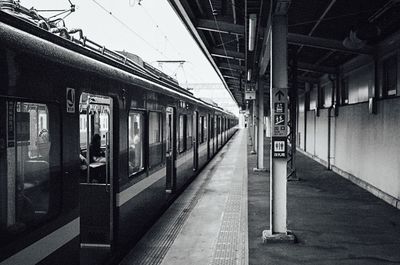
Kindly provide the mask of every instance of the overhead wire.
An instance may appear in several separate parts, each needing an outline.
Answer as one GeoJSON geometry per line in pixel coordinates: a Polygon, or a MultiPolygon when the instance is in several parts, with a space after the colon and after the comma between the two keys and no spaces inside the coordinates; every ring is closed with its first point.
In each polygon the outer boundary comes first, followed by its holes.
{"type": "MultiPolygon", "coordinates": [[[[162,51],[155,47],[150,43],[147,40],[134,30],[121,19],[119,18],[109,10],[97,1],[96,0],[92,0],[95,4],[108,14],[110,15],[118,22],[132,33],[142,40],[147,45],[158,53],[163,57],[167,59],[169,58],[162,52],[162,51]]],[[[171,70],[171,68],[167,67],[168,68],[171,70]]]]}
{"type": "Polygon", "coordinates": [[[91,0],[104,11],[110,15],[123,26],[140,39],[151,48],[159,53],[163,56],[166,57],[164,53],[155,47],[150,43],[143,37],[139,34],[123,21],[120,19],[110,11],[107,9],[105,7],[95,0],[91,0]]]}
{"type": "MultiPolygon", "coordinates": [[[[169,58],[160,50],[147,41],[147,40],[134,30],[121,19],[115,15],[112,11],[109,10],[96,0],[92,0],[97,6],[112,17],[119,23],[144,42],[147,45],[158,53],[163,57],[167,59],[169,58]]],[[[170,45],[178,54],[179,55],[180,53],[178,49],[171,43],[166,35],[161,29],[158,25],[155,20],[149,13],[141,3],[137,4],[140,5],[145,11],[145,12],[150,18],[155,25],[156,23],[156,28],[158,28],[163,34],[166,38],[170,45]]],[[[198,76],[192,75],[188,73],[193,79],[198,80],[198,76]]],[[[167,66],[167,69],[168,67],[170,71],[174,70],[167,66]]],[[[196,72],[198,72],[196,68],[196,72]]],[[[183,75],[186,76],[186,74],[183,75]]]]}
{"type": "MultiPolygon", "coordinates": [[[[162,29],[152,15],[150,14],[142,3],[138,3],[139,6],[143,9],[145,13],[150,19],[155,26],[161,33],[163,35],[167,45],[167,42],[173,49],[179,57],[183,57],[181,53],[169,39],[167,35],[162,29]]],[[[198,78],[194,75],[190,75],[192,74],[188,73],[192,78],[198,80],[198,78]]],[[[186,74],[184,74],[186,81],[187,82],[186,74]]],[[[196,68],[195,71],[195,72],[199,72],[196,68]]],[[[182,66],[182,70],[184,70],[184,66],[182,66]]]]}

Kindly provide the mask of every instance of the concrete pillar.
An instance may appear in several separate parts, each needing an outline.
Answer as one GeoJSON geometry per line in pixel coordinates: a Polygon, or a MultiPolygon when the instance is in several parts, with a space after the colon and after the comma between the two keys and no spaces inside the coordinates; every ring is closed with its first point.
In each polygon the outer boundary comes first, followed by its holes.
{"type": "MultiPolygon", "coordinates": [[[[274,114],[275,112],[273,103],[279,95],[279,100],[282,102],[286,101],[284,108],[278,112],[286,115],[286,120],[283,126],[277,127],[283,135],[280,137],[286,146],[287,136],[287,92],[288,82],[287,59],[287,15],[272,15],[272,33],[270,61],[271,69],[270,77],[271,77],[270,93],[271,101],[271,120],[272,136],[277,135],[274,126],[276,127],[274,114]]],[[[283,158],[273,158],[274,141],[271,142],[270,165],[270,230],[263,231],[263,241],[268,243],[270,241],[294,241],[294,236],[287,233],[287,161],[286,156],[283,158]]],[[[287,153],[286,147],[285,152],[287,153]]]]}
{"type": "Polygon", "coordinates": [[[251,152],[251,154],[255,154],[257,149],[257,143],[256,126],[256,114],[257,110],[256,103],[256,99],[252,101],[252,134],[253,144],[251,152]]]}
{"type": "Polygon", "coordinates": [[[263,171],[265,170],[264,165],[264,136],[265,138],[264,131],[264,126],[265,128],[264,121],[264,83],[265,83],[263,79],[258,80],[258,90],[257,94],[258,102],[258,131],[257,152],[257,170],[259,171],[263,171]]]}

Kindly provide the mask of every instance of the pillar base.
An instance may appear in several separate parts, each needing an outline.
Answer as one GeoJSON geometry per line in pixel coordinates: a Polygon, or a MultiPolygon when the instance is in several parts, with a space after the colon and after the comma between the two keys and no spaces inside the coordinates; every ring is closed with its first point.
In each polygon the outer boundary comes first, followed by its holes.
{"type": "Polygon", "coordinates": [[[270,171],[266,168],[253,168],[253,172],[267,172],[270,171]]]}
{"type": "Polygon", "coordinates": [[[294,234],[290,231],[287,231],[287,233],[275,233],[273,234],[271,230],[264,230],[262,233],[263,244],[272,243],[296,243],[296,238],[294,234]]]}

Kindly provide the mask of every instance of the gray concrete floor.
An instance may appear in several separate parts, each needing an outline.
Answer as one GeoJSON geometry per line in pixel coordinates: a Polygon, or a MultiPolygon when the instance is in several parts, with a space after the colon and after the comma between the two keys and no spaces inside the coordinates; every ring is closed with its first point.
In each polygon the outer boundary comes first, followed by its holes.
{"type": "MultiPolygon", "coordinates": [[[[288,227],[297,236],[298,244],[263,244],[261,236],[262,231],[269,228],[269,173],[256,173],[252,171],[256,164],[256,155],[250,155],[250,146],[248,146],[248,181],[249,241],[249,265],[270,264],[274,265],[285,264],[358,264],[362,265],[377,264],[400,264],[400,211],[331,171],[304,155],[297,153],[297,172],[302,181],[288,183],[288,227]]],[[[269,144],[266,144],[265,151],[266,164],[269,168],[269,144]]]]}
{"type": "Polygon", "coordinates": [[[246,150],[247,146],[246,131],[239,131],[233,137],[203,170],[138,243],[135,247],[123,260],[120,264],[125,265],[139,264],[166,265],[246,265],[248,260],[247,231],[247,165],[246,150]]]}

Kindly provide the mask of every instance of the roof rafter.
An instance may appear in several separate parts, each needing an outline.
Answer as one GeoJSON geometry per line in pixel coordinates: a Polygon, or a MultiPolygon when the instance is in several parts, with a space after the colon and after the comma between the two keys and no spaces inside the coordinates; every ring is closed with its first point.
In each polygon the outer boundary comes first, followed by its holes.
{"type": "Polygon", "coordinates": [[[245,58],[244,54],[242,53],[230,50],[219,49],[217,48],[213,48],[211,52],[211,55],[215,57],[220,57],[229,59],[244,60],[245,58]]]}
{"type": "Polygon", "coordinates": [[[293,33],[288,33],[288,43],[291,44],[311,47],[323,49],[339,51],[347,53],[362,54],[373,54],[373,48],[369,46],[364,47],[359,49],[353,49],[347,48],[343,45],[341,41],[323,38],[317,37],[313,37],[306,35],[299,34],[293,33]]]}
{"type": "Polygon", "coordinates": [[[242,35],[244,35],[244,25],[235,24],[221,21],[218,21],[217,23],[213,20],[202,19],[198,19],[197,22],[196,28],[200,30],[211,31],[229,34],[242,35]]]}

